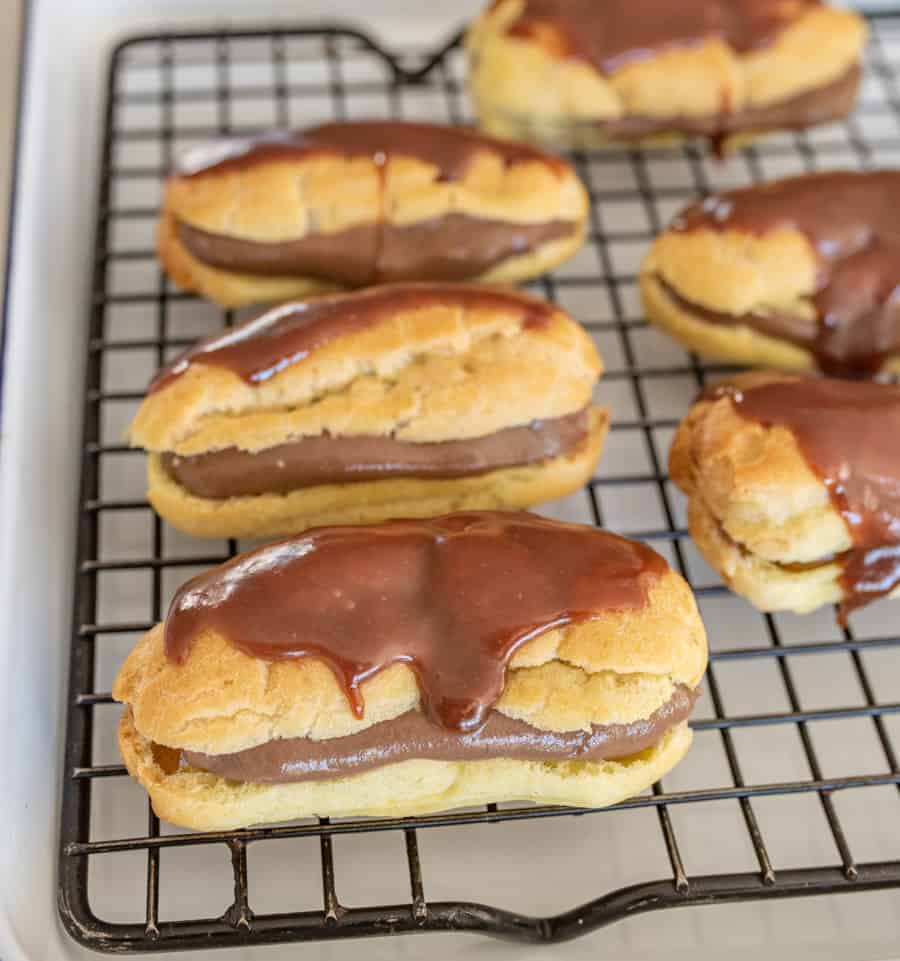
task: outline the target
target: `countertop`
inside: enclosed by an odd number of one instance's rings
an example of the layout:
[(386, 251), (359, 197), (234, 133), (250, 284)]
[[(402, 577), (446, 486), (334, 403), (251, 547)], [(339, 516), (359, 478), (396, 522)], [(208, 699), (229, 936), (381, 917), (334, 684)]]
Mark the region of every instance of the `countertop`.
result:
[[(10, 188), (14, 141), (20, 29), (24, 0), (2, 0), (2, 13), (0, 17), (0, 235), (3, 239), (3, 249), (6, 250), (7, 221), (9, 212)], [(5, 261), (5, 256), (0, 261), (0, 289), (3, 288)]]

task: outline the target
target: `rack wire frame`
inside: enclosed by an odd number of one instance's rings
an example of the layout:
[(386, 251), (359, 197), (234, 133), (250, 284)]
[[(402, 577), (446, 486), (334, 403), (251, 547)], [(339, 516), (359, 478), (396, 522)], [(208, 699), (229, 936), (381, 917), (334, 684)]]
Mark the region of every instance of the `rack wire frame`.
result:
[[(146, 501), (101, 497), (100, 464), (104, 457), (138, 456), (122, 444), (103, 443), (100, 424), (105, 403), (140, 399), (142, 389), (103, 389), (103, 366), (119, 351), (153, 350), (158, 363), (191, 340), (171, 329), (170, 306), (189, 295), (170, 289), (161, 272), (155, 289), (125, 294), (110, 291), (109, 267), (121, 261), (153, 261), (153, 249), (121, 249), (114, 243), (112, 225), (120, 219), (155, 219), (156, 207), (116, 207), (113, 186), (119, 179), (164, 177), (177, 135), (203, 136), (255, 132), (232, 122), (232, 106), (240, 96), (272, 98), (276, 123), (288, 125), (290, 97), (327, 93), (335, 117), (345, 117), (347, 97), (376, 87), (398, 113), (400, 91), (415, 86), (441, 91), (451, 120), (462, 121), (460, 84), (448, 65), (460, 38), (424, 56), (389, 53), (361, 32), (342, 26), (145, 35), (123, 41), (110, 57), (101, 160), (93, 290), (88, 331), (81, 487), (59, 865), (58, 909), (66, 929), (77, 941), (94, 949), (122, 953), (329, 939), (428, 931), (468, 931), (530, 942), (564, 941), (636, 913), (686, 905), (900, 887), (900, 861), (857, 862), (834, 802), (834, 793), (880, 785), (900, 785), (900, 766), (885, 718), (900, 711), (900, 704), (878, 700), (863, 654), (900, 645), (900, 635), (857, 638), (846, 628), (841, 639), (784, 645), (775, 617), (764, 618), (769, 643), (713, 652), (706, 682), (715, 716), (692, 723), (695, 729), (720, 732), (732, 785), (668, 792), (662, 785), (615, 808), (655, 808), (671, 869), (670, 876), (598, 894), (595, 899), (554, 916), (532, 917), (480, 903), (428, 900), (416, 832), (443, 826), (558, 817), (586, 812), (547, 806), (496, 807), (413, 818), (358, 819), (211, 833), (163, 834), (150, 807), (144, 836), (91, 840), (91, 789), (97, 779), (127, 776), (122, 766), (93, 763), (92, 742), (95, 709), (112, 702), (109, 692), (94, 690), (97, 636), (142, 632), (162, 617), (162, 574), (167, 570), (219, 563), (238, 549), (232, 541), (227, 554), (168, 558), (162, 552), (163, 524), (153, 516), (153, 555), (123, 560), (101, 557), (98, 530), (101, 517), (115, 511), (151, 511)], [(687, 365), (641, 369), (631, 339), (645, 321), (629, 318), (621, 288), (635, 276), (617, 269), (609, 250), (614, 240), (646, 241), (662, 227), (655, 201), (666, 194), (652, 185), (645, 153), (626, 149), (571, 156), (593, 199), (588, 243), (596, 250), (600, 271), (590, 276), (555, 275), (542, 278), (537, 288), (553, 300), (566, 285), (589, 283), (606, 289), (614, 319), (586, 324), (594, 333), (615, 333), (621, 342), (624, 367), (605, 376), (628, 384), (638, 416), (614, 420), (612, 430), (642, 433), (649, 471), (596, 479), (588, 486), (593, 519), (600, 526), (604, 520), (599, 491), (608, 486), (653, 485), (657, 490), (666, 526), (635, 534), (652, 543), (668, 542), (677, 567), (690, 581), (685, 529), (678, 523), (652, 431), (676, 426), (678, 418), (653, 415), (645, 393), (648, 378), (690, 375), (698, 389), (707, 376), (730, 369), (689, 358)], [(258, 841), (310, 836), (319, 838), (323, 909), (292, 913), (255, 914), (248, 882), (247, 849)], [(411, 897), (405, 903), (347, 908), (339, 900), (331, 838), (374, 831), (403, 832)], [(234, 901), (220, 917), (160, 921), (161, 850), (198, 845), (226, 846), (233, 871)], [(728, 799), (738, 804), (759, 869), (750, 872), (694, 876), (688, 874), (670, 808)], [(835, 846), (832, 866), (775, 869), (754, 809), (755, 799), (813, 793), (819, 800)], [(90, 858), (123, 851), (146, 853), (145, 922), (111, 923), (96, 916), (87, 893)], [(808, 779), (758, 784), (746, 783), (733, 735), (740, 728), (790, 724), (798, 730), (809, 771)], [(884, 769), (845, 777), (825, 777), (808, 727), (812, 722), (840, 718), (870, 718), (883, 753)], [(720, 663), (766, 659), (776, 663), (790, 710), (737, 717), (726, 712), (716, 675)], [(798, 657), (848, 654), (866, 703), (812, 710), (802, 708), (793, 671)], [(148, 622), (97, 623), (98, 575), (110, 571), (150, 571), (154, 597)], [(900, 41), (900, 14), (874, 14), (868, 69), (888, 88), (887, 107), (900, 121), (900, 81), (882, 40), (888, 35)], [(268, 87), (229, 88), (231, 44), (248, 38), (268, 44), (274, 82)], [(214, 45), (218, 80), (215, 90), (175, 89), (173, 51), (192, 44)], [(833, 145), (800, 134), (744, 151), (754, 179), (762, 179), (766, 157), (790, 154), (811, 170)], [(114, 303), (141, 303), (155, 310), (155, 337), (111, 340), (106, 331), (106, 311)], [(292, 85), (288, 79), (286, 42), (304, 38), (315, 46), (329, 69), (324, 89)], [(865, 104), (846, 125), (842, 149), (849, 143), (858, 166), (869, 167), (879, 151), (900, 152), (900, 135), (873, 139), (860, 126)], [(156, 59), (160, 85), (156, 92), (122, 92), (118, 81), (124, 61), (136, 51)], [(621, 234), (604, 228), (602, 204), (625, 199), (643, 205), (649, 230)], [(162, 165), (117, 169), (114, 151), (123, 141), (153, 139), (161, 145)], [(177, 101), (214, 100), (218, 122), (211, 129), (178, 127), (173, 116)], [(158, 102), (162, 124), (144, 129), (118, 129), (115, 112), (125, 102)], [(700, 196), (712, 189), (701, 149), (690, 143), (669, 152), (686, 160), (693, 178), (689, 192)], [(384, 66), (385, 80), (376, 83), (345, 80), (345, 60), (362, 52)], [(608, 163), (627, 164), (637, 187), (607, 189), (595, 186), (591, 168)], [(721, 586), (695, 586), (698, 596), (725, 593)]]

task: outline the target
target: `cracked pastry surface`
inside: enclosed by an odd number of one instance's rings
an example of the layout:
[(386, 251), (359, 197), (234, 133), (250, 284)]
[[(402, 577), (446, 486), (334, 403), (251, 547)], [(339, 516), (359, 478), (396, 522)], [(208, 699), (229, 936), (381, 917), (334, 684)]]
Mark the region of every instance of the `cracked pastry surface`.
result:
[(857, 92), (866, 28), (861, 16), (812, 0), (681, 0), (677, 3), (640, 0), (627, 4), (600, 4), (587, 0), (493, 0), (469, 29), (466, 40), (469, 64), (468, 85), (482, 128), (497, 135), (527, 137), (550, 143), (587, 147), (613, 140), (650, 140), (699, 135), (727, 144), (769, 130), (800, 128), (840, 119), (851, 110)]
[(868, 377), (882, 371), (900, 371), (900, 308), (896, 292), (900, 279), (900, 235), (893, 214), (900, 199), (900, 171), (888, 170), (867, 173), (833, 172), (789, 178), (716, 195), (689, 207), (656, 239), (641, 269), (640, 286), (647, 317), (692, 350), (732, 362), (800, 370), (817, 369), (837, 376)]
[(314, 524), (367, 522), (395, 516), (426, 516), (454, 509), (523, 507), (573, 491), (592, 474), (608, 425), (608, 413), (592, 405), (592, 392), (603, 366), (591, 339), (577, 323), (546, 302), (508, 290), (453, 284), (397, 285), (281, 306), (194, 347), (159, 374), (130, 426), (130, 441), (150, 452), (148, 496), (159, 513), (178, 527), (200, 536), (264, 536), (301, 530)]
[(276, 132), (251, 139), (217, 141), (187, 152), (167, 182), (157, 244), (160, 260), (172, 279), (185, 290), (195, 291), (225, 307), (292, 299), (343, 288), (404, 281), (517, 282), (544, 272), (571, 256), (583, 242), (588, 205), (587, 194), (569, 164), (533, 148), (484, 136), (468, 128), (386, 120), (333, 123), (292, 133)]
[(763, 610), (791, 610), (802, 614), (828, 603), (840, 603), (841, 616), (882, 596), (900, 596), (900, 446), (892, 441), (900, 427), (900, 388), (893, 385), (819, 379), (762, 371), (736, 376), (702, 394), (676, 432), (669, 463), (672, 479), (688, 496), (688, 529), (703, 555), (733, 589)]
[[(489, 800), (532, 798), (551, 803), (605, 804), (641, 790), (678, 760), (691, 742), (685, 719), (706, 664), (706, 639), (691, 591), (657, 554), (638, 544), (595, 530), (525, 515), (484, 512), (361, 528), (326, 528), (251, 552), (184, 585), (164, 622), (147, 633), (128, 657), (114, 685), (114, 697), (126, 705), (119, 739), (129, 771), (147, 788), (160, 817), (203, 830), (317, 814), (420, 813)], [(352, 756), (339, 776), (278, 777), (271, 783), (222, 777), (197, 765), (272, 745), (340, 752), (342, 738), (377, 737), (412, 713), (425, 725), (436, 725), (446, 743), (437, 755), (365, 765)], [(502, 747), (471, 761), (451, 746), (499, 723), (523, 731), (538, 743), (535, 757), (504, 757)], [(638, 736), (636, 752), (625, 741), (611, 754), (554, 756), (540, 742), (585, 733), (602, 736), (605, 730)]]

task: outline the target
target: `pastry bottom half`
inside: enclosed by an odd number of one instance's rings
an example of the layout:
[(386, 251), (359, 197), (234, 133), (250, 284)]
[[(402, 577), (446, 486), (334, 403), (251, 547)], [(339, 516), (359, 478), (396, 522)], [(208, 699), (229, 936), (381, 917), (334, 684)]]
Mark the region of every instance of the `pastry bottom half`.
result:
[(193, 768), (179, 768), (177, 751), (155, 746), (135, 729), (130, 707), (122, 715), (118, 742), (128, 771), (148, 792), (155, 812), (164, 821), (195, 830), (231, 830), (255, 824), (272, 823), (313, 816), (411, 816), (494, 802), (520, 801), (588, 807), (605, 807), (644, 791), (679, 762), (691, 744), (692, 734), (685, 721), (668, 731), (656, 745), (632, 757), (606, 762), (564, 761), (545, 762), (498, 759), (471, 761), (410, 760), (388, 765), (349, 777), (295, 783), (259, 784), (232, 781)]
[[(722, 577), (729, 587), (763, 611), (789, 611), (799, 614), (805, 614), (827, 604), (835, 604), (843, 600), (844, 594), (840, 579), (842, 567), (839, 560), (833, 559), (811, 564), (781, 564), (759, 557), (731, 539), (700, 496), (695, 493), (691, 495), (688, 506), (688, 523), (691, 537), (706, 560)], [(900, 586), (887, 597), (900, 597)]]
[[(236, 308), (244, 306), (308, 298), (345, 289), (342, 285), (311, 277), (291, 276), (266, 276), (229, 271), (203, 263), (186, 248), (177, 235), (174, 217), (165, 214), (160, 223), (157, 241), (158, 255), (168, 275), (182, 290), (198, 293), (224, 308)], [(486, 272), (469, 279), (475, 283), (515, 284), (540, 275), (571, 257), (584, 242), (585, 228), (583, 224), (571, 236), (543, 244), (535, 250), (505, 259)], [(423, 276), (422, 281), (431, 279)]]
[(663, 329), (688, 349), (708, 357), (750, 366), (765, 366), (804, 371), (816, 369), (816, 364), (812, 352), (789, 342), (759, 332), (744, 324), (720, 324), (701, 318), (670, 297), (657, 276), (650, 273), (643, 273), (640, 278), (640, 290), (644, 309), (649, 320)]
[[(481, 130), (488, 135), (504, 139), (514, 139), (567, 150), (620, 150), (633, 147), (646, 148), (671, 148), (696, 138), (698, 134), (688, 134), (674, 130), (640, 135), (611, 135), (601, 121), (521, 115), (483, 102), (477, 108), (478, 124)], [(753, 143), (768, 131), (747, 132), (715, 138), (717, 154), (729, 155)]]
[(853, 65), (833, 81), (768, 105), (748, 108), (741, 112), (718, 116), (688, 115), (677, 117), (627, 116), (616, 118), (566, 117), (547, 115), (527, 115), (509, 110), (472, 90), (480, 126), (489, 134), (509, 139), (531, 140), (557, 147), (580, 149), (627, 145), (660, 146), (676, 143), (699, 136), (710, 140), (718, 153), (730, 153), (769, 133), (802, 129), (840, 120), (851, 111), (856, 100), (861, 77), (861, 67)]
[(595, 468), (608, 428), (608, 413), (593, 408), (588, 435), (575, 451), (540, 463), (507, 468), (461, 478), (401, 478), (319, 485), (286, 493), (211, 499), (192, 495), (166, 472), (158, 454), (151, 454), (148, 463), (148, 498), (157, 512), (177, 528), (195, 536), (217, 538), (260, 538), (301, 532), (311, 527), (341, 524), (366, 524), (399, 517), (413, 518), (436, 516), (456, 511), (494, 509), (520, 509), (565, 496), (585, 484)]
[[(800, 371), (814, 371), (818, 365), (812, 351), (783, 339), (762, 333), (743, 323), (726, 324), (714, 322), (699, 315), (673, 299), (655, 274), (643, 273), (640, 278), (640, 291), (645, 312), (650, 321), (667, 332), (689, 350), (710, 358), (747, 366), (761, 366)], [(900, 372), (900, 355), (886, 359), (882, 370), (889, 372)]]

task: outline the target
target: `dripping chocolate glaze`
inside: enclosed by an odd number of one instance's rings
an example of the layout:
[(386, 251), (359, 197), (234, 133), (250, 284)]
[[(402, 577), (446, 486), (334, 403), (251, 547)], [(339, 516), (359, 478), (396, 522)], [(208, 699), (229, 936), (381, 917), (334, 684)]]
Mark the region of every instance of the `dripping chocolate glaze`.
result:
[(324, 528), (250, 552), (188, 582), (174, 597), (165, 624), (165, 654), (176, 662), (184, 661), (196, 637), (211, 628), (248, 655), (273, 661), (314, 656), (331, 667), (357, 716), (365, 714), (360, 684), (393, 663), (406, 662), (417, 675), (426, 716), (449, 729), (468, 731), (480, 727), (502, 692), (508, 661), (522, 644), (551, 629), (618, 611), (644, 608), (651, 588), (667, 571), (667, 563), (648, 547), (596, 529), (558, 523), (523, 513), (471, 512), (427, 520), (393, 521), (373, 526)]
[[(887, 356), (900, 350), (900, 221), (895, 214), (900, 207), (900, 170), (869, 173), (835, 172), (796, 177), (713, 196), (687, 210), (673, 222), (671, 229), (680, 232), (704, 229), (741, 231), (760, 236), (781, 229), (795, 230), (806, 236), (818, 256), (817, 288), (812, 298), (818, 320), (813, 328), (781, 309), (781, 326), (795, 331), (786, 338), (811, 350), (823, 372), (841, 376), (871, 376), (881, 368)], [(768, 318), (752, 314), (739, 317), (710, 311), (712, 321), (742, 323), (765, 330)]]
[(630, 64), (651, 58), (659, 52), (676, 48), (696, 46), (710, 39), (720, 39), (738, 52), (752, 51), (773, 44), (780, 32), (809, 10), (821, 6), (819, 0), (644, 0), (631, 0), (627, 3), (605, 2), (601, 0), (524, 0), (521, 11), (508, 29), (510, 35), (539, 41), (556, 55), (587, 61), (602, 73), (609, 74)]
[(218, 755), (187, 751), (181, 752), (187, 764), (232, 780), (251, 783), (278, 783), (321, 780), (353, 775), (405, 760), (471, 761), (495, 758), (540, 761), (580, 761), (593, 762), (630, 757), (656, 745), (667, 732), (688, 718), (698, 693), (679, 684), (670, 699), (648, 717), (627, 723), (595, 725), (588, 730), (558, 732), (541, 729), (491, 710), (481, 730), (465, 733), (450, 731), (432, 722), (419, 711), (412, 711), (350, 735), (329, 739), (289, 738), (270, 741), (237, 753)]
[(384, 287), (290, 303), (269, 310), (256, 318), (201, 341), (180, 355), (160, 370), (149, 386), (149, 394), (162, 389), (196, 363), (230, 370), (251, 385), (258, 385), (287, 367), (302, 361), (318, 348), (342, 336), (372, 327), (399, 312), (438, 306), (452, 306), (464, 309), (492, 308), (504, 312), (515, 311), (520, 314), (523, 328), (536, 328), (548, 323), (554, 308), (546, 302), (501, 289), (444, 284), (412, 284)]
[(472, 160), (479, 152), (490, 151), (500, 156), (507, 165), (526, 162), (539, 162), (561, 173), (567, 168), (563, 161), (527, 144), (494, 138), (465, 127), (387, 120), (335, 122), (299, 131), (277, 131), (254, 137), (225, 139), (199, 146), (182, 154), (173, 170), (176, 175), (185, 177), (242, 168), (256, 163), (320, 155), (334, 155), (352, 158), (369, 158), (381, 169), (394, 156), (411, 156), (438, 167), (441, 181), (456, 181), (463, 178)]
[(348, 483), (400, 477), (454, 478), (481, 474), (498, 469), (541, 462), (571, 452), (585, 441), (589, 427), (589, 413), (587, 409), (565, 416), (507, 428), (480, 437), (431, 443), (414, 443), (387, 436), (362, 435), (346, 437), (324, 435), (307, 437), (252, 453), (234, 447), (186, 457), (164, 453), (163, 466), (184, 489), (203, 498), (222, 498), (287, 492), (321, 484)]
[(820, 378), (780, 378), (751, 386), (715, 385), (708, 389), (706, 397), (729, 396), (739, 415), (767, 426), (783, 426), (791, 432), (811, 469), (824, 482), (834, 507), (843, 517), (853, 542), (853, 549), (841, 556), (844, 599), (841, 606), (842, 616), (892, 591), (900, 582), (900, 386)]

